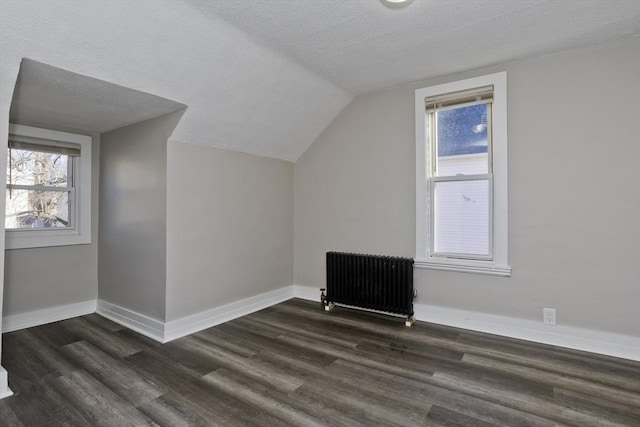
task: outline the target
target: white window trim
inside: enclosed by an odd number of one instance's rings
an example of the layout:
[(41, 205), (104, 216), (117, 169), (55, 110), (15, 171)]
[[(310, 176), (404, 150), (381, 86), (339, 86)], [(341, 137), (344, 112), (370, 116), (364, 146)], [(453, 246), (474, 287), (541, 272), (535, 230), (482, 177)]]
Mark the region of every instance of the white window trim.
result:
[[(511, 268), (508, 264), (508, 169), (507, 146), (507, 78), (506, 71), (483, 76), (419, 89), (415, 91), (416, 153), (416, 254), (415, 267), (420, 268), (484, 274), (502, 276), (511, 276)], [(477, 260), (436, 257), (430, 253), (430, 187), (428, 183), (427, 144), (427, 117), (424, 99), (444, 94), (469, 90), (491, 85), (494, 87), (492, 111), (493, 175), (493, 260)]]
[(5, 229), (6, 249), (15, 249), (85, 244), (91, 243), (91, 158), (92, 138), (88, 136), (68, 133), (21, 125), (9, 124), (9, 134), (19, 136), (55, 141), (79, 144), (81, 148), (81, 155), (77, 160), (77, 165), (74, 170), (75, 176), (75, 223), (73, 229), (49, 230), (17, 230)]

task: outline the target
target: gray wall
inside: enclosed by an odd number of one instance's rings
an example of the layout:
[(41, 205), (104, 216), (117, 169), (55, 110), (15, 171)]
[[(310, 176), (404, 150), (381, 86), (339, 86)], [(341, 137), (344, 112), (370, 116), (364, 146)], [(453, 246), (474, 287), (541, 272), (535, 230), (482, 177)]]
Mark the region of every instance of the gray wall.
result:
[[(0, 150), (6, 152), (8, 144), (9, 110), (9, 106), (10, 100), (0, 96)], [(5, 282), (4, 273), (0, 275), (0, 363), (2, 352), (2, 341), (3, 305)], [(0, 235), (0, 253), (5, 253), (5, 235), (4, 222), (0, 226), (1, 230)], [(7, 160), (5, 156), (0, 157), (0, 170), (6, 170), (7, 166)], [(5, 268), (5, 257), (0, 257), (0, 271), (4, 272)], [(0, 183), (1, 190), (4, 194), (6, 190), (6, 179)], [(5, 211), (5, 199), (0, 200), (0, 211)], [(0, 380), (0, 389), (9, 385)], [(0, 84), (0, 93), (3, 93), (3, 86)], [(0, 374), (4, 370), (0, 364)]]
[(167, 321), (172, 320), (292, 284), (293, 274), (293, 164), (285, 161), (200, 146), (170, 142), (168, 150), (167, 270)]
[(541, 321), (543, 307), (556, 307), (559, 324), (637, 336), (640, 332), (640, 122), (640, 38), (602, 45), (395, 89), (356, 98), (295, 164), (295, 284), (317, 287), (325, 283), (324, 252), (334, 250), (415, 256), (415, 173), (414, 88), (502, 70), (508, 70), (509, 168), (509, 260), (514, 272), (510, 278), (418, 269), (414, 275), (420, 303)]
[(98, 291), (97, 266), (98, 258), (98, 190), (100, 135), (92, 135), (92, 217), (91, 244), (66, 246), (6, 250), (5, 255), (5, 266), (4, 275), (5, 279), (3, 316), (9, 316), (52, 307), (82, 302), (96, 299)]
[(100, 299), (137, 312), (161, 321), (165, 319), (166, 264), (167, 142), (184, 111), (179, 111), (102, 134), (100, 156), (100, 206), (98, 279)]

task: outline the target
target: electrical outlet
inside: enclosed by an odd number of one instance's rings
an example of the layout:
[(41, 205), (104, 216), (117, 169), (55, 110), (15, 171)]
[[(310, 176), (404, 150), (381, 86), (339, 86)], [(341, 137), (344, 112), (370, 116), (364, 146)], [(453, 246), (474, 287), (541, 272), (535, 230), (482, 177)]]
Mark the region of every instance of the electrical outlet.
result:
[(556, 325), (556, 310), (553, 308), (543, 308), (543, 320), (544, 324), (551, 325)]

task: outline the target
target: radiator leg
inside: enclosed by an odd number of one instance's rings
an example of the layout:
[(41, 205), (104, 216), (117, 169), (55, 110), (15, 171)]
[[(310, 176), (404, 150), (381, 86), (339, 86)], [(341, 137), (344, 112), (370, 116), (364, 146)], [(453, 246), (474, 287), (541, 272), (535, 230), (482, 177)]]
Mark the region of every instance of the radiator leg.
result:
[(329, 311), (335, 308), (335, 304), (334, 303), (330, 303), (324, 306), (325, 310), (325, 311)]
[(415, 316), (411, 316), (410, 318), (409, 316), (405, 322), (405, 326), (408, 327), (412, 327), (415, 322)]

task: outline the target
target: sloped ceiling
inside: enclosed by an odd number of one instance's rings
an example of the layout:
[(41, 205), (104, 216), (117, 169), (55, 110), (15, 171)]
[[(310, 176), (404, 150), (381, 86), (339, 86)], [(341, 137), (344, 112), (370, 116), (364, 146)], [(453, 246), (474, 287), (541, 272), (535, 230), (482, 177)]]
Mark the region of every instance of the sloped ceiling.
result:
[(11, 103), (10, 122), (59, 130), (86, 133), (102, 133), (184, 109), (186, 106), (167, 99), (126, 88), (47, 65), (28, 59), (23, 59)]
[(20, 62), (24, 57), (46, 64), (188, 105), (188, 109), (172, 136), (171, 140), (234, 150), (293, 161), (313, 142), (316, 137), (352, 98), (350, 94), (282, 54), (253, 42), (246, 34), (220, 19), (206, 16), (180, 1), (60, 0), (22, 1), (2, 0), (0, 12), (0, 108), (8, 110)]
[(218, 16), (250, 34), (257, 40), (282, 52), (353, 94), (358, 94), (431, 78), (612, 40), (640, 32), (640, 0), (414, 0), (403, 7), (387, 8), (383, 0), (306, 1), (296, 0), (207, 1), (184, 0), (208, 16)]
[(43, 0), (36, 2), (3, 0), (0, 10), (0, 109), (8, 110), (20, 62), (23, 57), (183, 103), (189, 107), (171, 139), (295, 161), (355, 95), (410, 82), (615, 39), (640, 33), (640, 2), (633, 0), (506, 1), (502, 0), (414, 0), (402, 8), (388, 8), (380, 0), (243, 0), (133, 0)]

